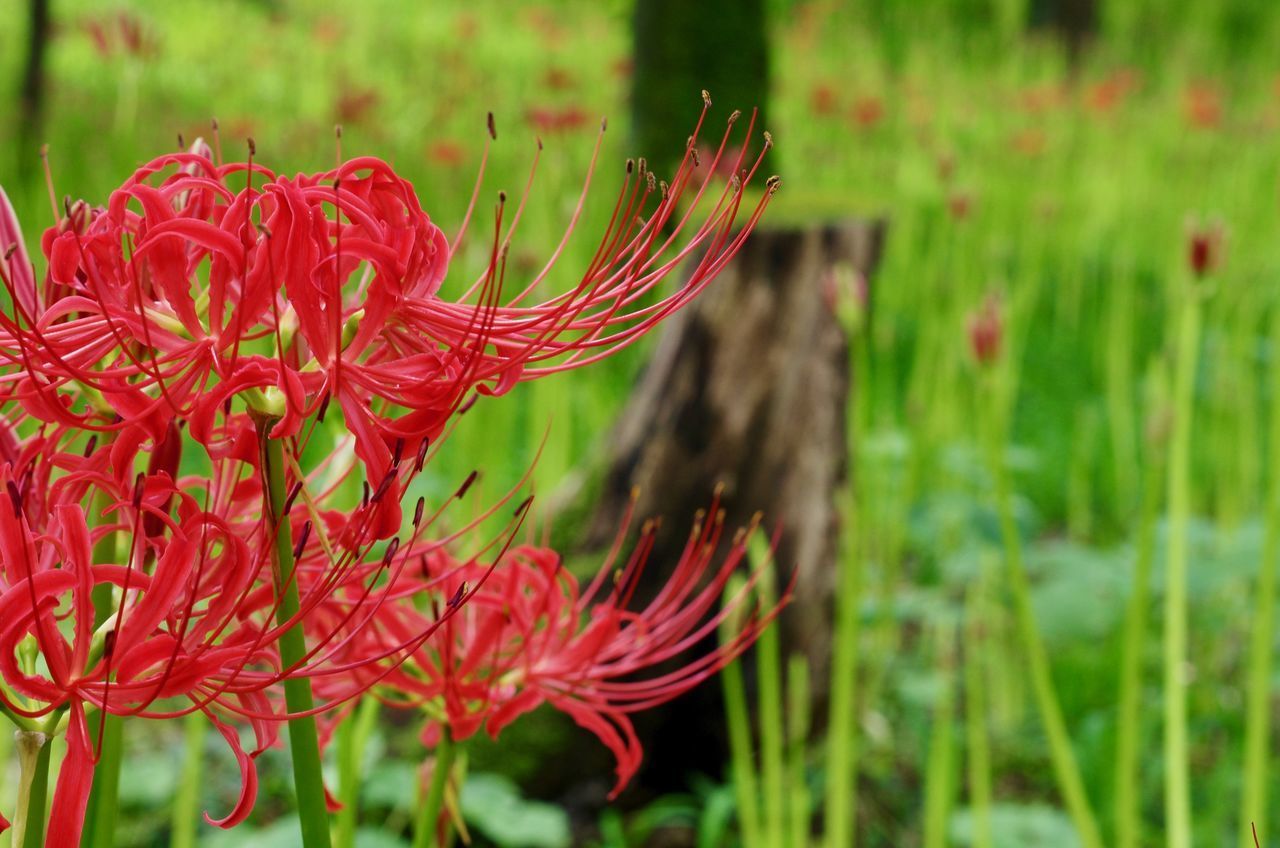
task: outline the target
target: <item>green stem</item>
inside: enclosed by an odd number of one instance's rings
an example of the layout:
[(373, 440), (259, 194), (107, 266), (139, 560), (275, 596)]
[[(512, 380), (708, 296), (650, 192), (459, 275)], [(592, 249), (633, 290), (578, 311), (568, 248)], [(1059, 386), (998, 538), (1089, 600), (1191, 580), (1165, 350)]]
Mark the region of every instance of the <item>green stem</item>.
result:
[[(725, 706), (726, 722), (730, 753), (730, 762), (742, 848), (762, 848), (759, 818), (759, 796), (752, 750), (752, 738), (747, 700), (740, 658), (727, 665), (720, 674)], [(729, 640), (737, 631), (737, 622), (726, 620), (721, 627), (721, 639)], [(731, 597), (741, 590), (741, 580), (733, 580), (725, 587), (725, 597)]]
[[(1014, 514), (1012, 493), (1000, 450), (1002, 428), (994, 427), (989, 429), (987, 446), (991, 473), (995, 484), (998, 516), (1005, 553), (1008, 583), (1013, 603), (1014, 623), (1025, 651), (1036, 707), (1049, 743), (1052, 768), (1069, 814), (1084, 848), (1101, 848), (1101, 837), (1072, 748), (1053, 681), (1047, 650), (1036, 627), (1029, 582), (1023, 558), (1021, 541)], [(1002, 406), (998, 401), (993, 404), (998, 414)]]
[(946, 829), (952, 802), (952, 775), (954, 755), (954, 634), (950, 624), (943, 624), (938, 631), (938, 672), (942, 681), (942, 689), (934, 708), (925, 780), (924, 848), (945, 848), (947, 841)]
[[(109, 714), (103, 719), (89, 721), (91, 730), (96, 737), (101, 726), (100, 759), (95, 768), (86, 817), (86, 823), (82, 844), (86, 848), (111, 848), (114, 843), (121, 765), (123, 757), (123, 718)], [(111, 585), (104, 582), (94, 587), (92, 597), (95, 613), (95, 629), (100, 627), (116, 612)], [(115, 563), (117, 556), (116, 533), (110, 533), (103, 536), (93, 548), (94, 563)], [(92, 516), (96, 520), (111, 503), (109, 496), (101, 494), (95, 498)]]
[(1142, 669), (1150, 600), (1150, 573), (1154, 554), (1160, 483), (1160, 462), (1148, 461), (1144, 491), (1138, 545), (1131, 596), (1125, 618), (1122, 649), (1117, 730), (1115, 807), (1117, 848), (1137, 848), (1140, 838), (1138, 754), (1141, 711)]
[(986, 572), (985, 562), (978, 579), (968, 588), (965, 605), (965, 624), (964, 667), (966, 736), (967, 740), (969, 797), (973, 823), (972, 848), (992, 848), (991, 815), (992, 781), (985, 681)]
[(431, 781), (415, 820), (413, 848), (443, 848), (448, 839), (441, 839), (439, 824), (440, 814), (443, 809), (445, 794), (455, 755), (455, 745), (449, 732), (446, 728), (442, 733), (440, 742), (435, 749), (435, 759)]
[(1194, 389), (1201, 319), (1198, 296), (1193, 290), (1184, 294), (1179, 323), (1174, 376), (1173, 421), (1170, 445), (1168, 490), (1169, 532), (1165, 604), (1164, 661), (1164, 741), (1166, 837), (1169, 848), (1191, 848), (1191, 822), (1185, 666), (1187, 662), (1188, 625), (1187, 612), (1188, 534), (1191, 505), (1191, 441)]
[(857, 808), (856, 770), (857, 766), (857, 720), (855, 703), (858, 668), (858, 647), (860, 631), (859, 606), (861, 591), (861, 570), (855, 530), (856, 516), (854, 497), (850, 492), (845, 513), (847, 521), (839, 564), (834, 641), (830, 675), (829, 726), (826, 759), (825, 834), (827, 848), (852, 848), (855, 844), (854, 824)]
[[(310, 680), (305, 677), (290, 676), (284, 682), (286, 708), (296, 717), (289, 719), (289, 738), (303, 848), (330, 848), (331, 842), (316, 723), (310, 712), (314, 705)], [(273, 563), (278, 590), (281, 594), (276, 621), (282, 626), (296, 617), (300, 609), (299, 590), (294, 576), (293, 545), (290, 524), (283, 514), (287, 492), (282, 441), (268, 437), (270, 422), (259, 422), (259, 437), (263, 452), (262, 469), (270, 513), (275, 531)], [(291, 669), (301, 664), (307, 654), (303, 628), (297, 622), (282, 633), (279, 641), (280, 656), (284, 669)]]
[[(784, 743), (784, 722), (782, 714), (782, 689), (781, 646), (777, 627), (768, 627), (761, 633), (756, 644), (758, 694), (765, 845), (781, 848), (786, 844), (786, 789)], [(767, 567), (757, 586), (762, 608), (768, 609), (774, 605), (773, 569)], [(768, 556), (766, 552), (752, 558), (759, 564)]]
[[(1246, 848), (1254, 848), (1254, 827), (1262, 844), (1267, 842), (1267, 792), (1268, 772), (1267, 761), (1271, 737), (1270, 688), (1274, 635), (1274, 609), (1276, 601), (1276, 565), (1280, 552), (1280, 368), (1273, 367), (1271, 391), (1270, 484), (1264, 546), (1256, 590), (1247, 677), (1244, 758), (1244, 781), (1240, 815), (1240, 844)], [(1280, 346), (1280, 307), (1273, 313), (1272, 344)]]
[(202, 765), (207, 725), (204, 715), (197, 711), (189, 714), (183, 719), (184, 737), (184, 757), (182, 770), (172, 808), (170, 842), (170, 848), (195, 848), (197, 841), (197, 828), (199, 820), (200, 789), (202, 781)]
[(375, 698), (369, 697), (362, 700), (354, 714), (341, 724), (338, 731), (339, 799), (343, 807), (336, 816), (335, 848), (353, 848), (359, 816), (359, 793), (364, 752), (378, 715), (378, 702)]
[(47, 800), (48, 778), (52, 745), (50, 737), (45, 732), (20, 730), (15, 733), (19, 756), (19, 794), (12, 826), (12, 844), (16, 848), (42, 848), (44, 840), (44, 816)]
[(810, 727), (810, 701), (807, 657), (801, 654), (794, 654), (788, 660), (788, 721), (789, 751), (788, 763), (790, 843), (791, 848), (806, 848), (810, 843), (810, 800), (806, 777), (806, 763), (807, 743)]

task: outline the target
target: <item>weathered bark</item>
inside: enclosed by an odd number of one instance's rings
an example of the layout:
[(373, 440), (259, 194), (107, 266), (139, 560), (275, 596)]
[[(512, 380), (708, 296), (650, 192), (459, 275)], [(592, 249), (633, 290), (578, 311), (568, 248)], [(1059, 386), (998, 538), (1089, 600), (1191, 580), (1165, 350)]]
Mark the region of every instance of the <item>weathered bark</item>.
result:
[(847, 418), (850, 382), (848, 341), (834, 314), (827, 282), (835, 266), (847, 262), (866, 276), (877, 262), (884, 231), (882, 223), (856, 222), (823, 227), (757, 231), (699, 302), (669, 322), (651, 361), (610, 440), (606, 472), (586, 536), (596, 544), (614, 535), (635, 485), (639, 490), (637, 517), (662, 516), (665, 530), (652, 559), (657, 568), (677, 557), (693, 514), (707, 505), (717, 484), (722, 484), (728, 526), (745, 524), (757, 510), (764, 512), (766, 526), (782, 529), (776, 557), (783, 573), (796, 569), (795, 607), (785, 618), (788, 639), (819, 668), (826, 663), (839, 517), (835, 498), (847, 474)]
[[(624, 516), (634, 485), (639, 491), (636, 518), (660, 516), (664, 523), (640, 593), (657, 588), (681, 553), (694, 512), (707, 506), (718, 483), (729, 532), (763, 510), (765, 527), (781, 529), (776, 556), (783, 581), (796, 569), (795, 602), (782, 618), (785, 649), (807, 654), (819, 695), (826, 682), (840, 517), (836, 497), (848, 474), (849, 345), (832, 307), (830, 279), (842, 263), (868, 276), (878, 260), (884, 233), (883, 222), (849, 222), (805, 229), (758, 230), (697, 303), (668, 323), (651, 361), (613, 432), (603, 473), (591, 495), (596, 505), (586, 524), (588, 546), (610, 541)], [(721, 707), (715, 687), (705, 687), (638, 723), (646, 742), (646, 766), (641, 781), (645, 790), (667, 791), (680, 787), (692, 771), (722, 768)]]

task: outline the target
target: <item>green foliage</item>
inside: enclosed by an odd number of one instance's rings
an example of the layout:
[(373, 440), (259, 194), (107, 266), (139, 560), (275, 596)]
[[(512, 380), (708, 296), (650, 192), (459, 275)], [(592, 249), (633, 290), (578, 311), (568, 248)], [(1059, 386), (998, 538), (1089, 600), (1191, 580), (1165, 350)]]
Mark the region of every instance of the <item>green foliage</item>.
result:
[(467, 821), (501, 848), (565, 848), (571, 843), (568, 819), (563, 811), (552, 805), (523, 798), (518, 787), (510, 780), (500, 775), (479, 773), (468, 775), (461, 793), (461, 810)]

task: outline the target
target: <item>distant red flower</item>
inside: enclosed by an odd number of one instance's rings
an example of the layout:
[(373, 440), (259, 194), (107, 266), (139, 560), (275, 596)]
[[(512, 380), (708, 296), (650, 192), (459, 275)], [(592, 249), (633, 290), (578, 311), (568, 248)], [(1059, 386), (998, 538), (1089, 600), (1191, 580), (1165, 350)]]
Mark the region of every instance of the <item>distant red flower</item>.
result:
[(107, 59), (123, 53), (138, 59), (154, 52), (154, 44), (146, 34), (141, 20), (135, 15), (125, 11), (119, 11), (113, 14), (88, 18), (83, 21), (82, 26), (102, 58)]
[(1185, 119), (1190, 126), (1202, 129), (1212, 129), (1220, 126), (1223, 118), (1223, 107), (1222, 98), (1217, 89), (1207, 84), (1200, 83), (1188, 86), (1184, 93), (1183, 103)]
[(971, 194), (962, 190), (955, 190), (948, 195), (946, 203), (948, 212), (952, 219), (959, 221), (966, 219), (971, 213), (973, 205), (973, 198)]
[(586, 125), (590, 119), (589, 115), (578, 106), (566, 106), (564, 107), (533, 107), (526, 111), (526, 119), (530, 125), (542, 133), (548, 135), (572, 131)]
[(1037, 157), (1044, 153), (1048, 140), (1044, 131), (1037, 128), (1025, 128), (1013, 134), (1010, 138), (1010, 147), (1018, 153), (1031, 158)]
[(458, 142), (445, 139), (433, 142), (429, 146), (427, 152), (428, 157), (433, 163), (445, 166), (455, 167), (464, 163), (468, 151)]
[(339, 93), (334, 106), (335, 117), (340, 124), (347, 124), (354, 125), (362, 122), (376, 109), (381, 99), (377, 90), (373, 88), (344, 86)]
[(871, 128), (878, 124), (884, 116), (884, 103), (878, 96), (866, 95), (856, 99), (851, 113), (854, 121), (861, 128)]
[(835, 114), (839, 109), (838, 97), (836, 87), (828, 83), (818, 83), (811, 88), (809, 100), (811, 111), (817, 116), (830, 116)]
[(1026, 88), (1018, 95), (1018, 104), (1021, 110), (1032, 115), (1041, 115), (1061, 108), (1067, 101), (1066, 91), (1060, 86), (1056, 85), (1044, 85)]
[(1087, 87), (1084, 97), (1084, 103), (1089, 110), (1100, 115), (1110, 113), (1123, 104), (1124, 100), (1137, 88), (1138, 82), (1137, 76), (1132, 70), (1122, 69)]
[(954, 175), (955, 171), (955, 158), (952, 154), (944, 152), (937, 157), (936, 165), (939, 181), (945, 184), (949, 183)]
[(971, 314), (968, 323), (968, 330), (971, 353), (978, 365), (987, 366), (995, 362), (1000, 356), (1004, 332), (1003, 310), (999, 299), (994, 295), (989, 295), (984, 301), (980, 309)]
[(1225, 230), (1220, 221), (1208, 224), (1194, 223), (1187, 226), (1187, 254), (1188, 266), (1196, 277), (1204, 277), (1218, 269), (1221, 264), (1225, 247)]
[(546, 69), (541, 77), (545, 88), (556, 91), (568, 91), (578, 87), (578, 80), (572, 73), (563, 67), (551, 66)]

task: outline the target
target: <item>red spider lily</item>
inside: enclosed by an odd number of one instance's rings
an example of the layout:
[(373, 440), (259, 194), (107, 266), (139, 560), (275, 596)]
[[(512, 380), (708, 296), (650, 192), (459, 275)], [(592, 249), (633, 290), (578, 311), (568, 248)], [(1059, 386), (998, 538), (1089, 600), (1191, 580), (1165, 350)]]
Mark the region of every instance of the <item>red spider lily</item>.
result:
[[(291, 478), (307, 574), (298, 614), (277, 622), (281, 593), (270, 551), (275, 529), (262, 513), (263, 493), (254, 428), (241, 413), (222, 426), (240, 431), (238, 450), (252, 461), (233, 456), (215, 459), (206, 477), (176, 477), (182, 435), (175, 425), (165, 439), (153, 440), (138, 426), (120, 431), (111, 442), (78, 454), (57, 449), (63, 434), (20, 442), (0, 429), (0, 482), (9, 494), (0, 508), (0, 706), (23, 722), (63, 714), (68, 734), (68, 755), (60, 774), (52, 813), (59, 826), (53, 845), (77, 845), (96, 756), (89, 744), (87, 712), (165, 720), (199, 710), (215, 724), (240, 763), (243, 790), (233, 810), (213, 823), (227, 828), (243, 821), (253, 807), (257, 782), (254, 757), (276, 741), (279, 722), (298, 716), (284, 710), (273, 692), (289, 676), (326, 680), (332, 699), (315, 707), (317, 713), (357, 695), (418, 648), (450, 616), (451, 610), (399, 645), (385, 639), (379, 652), (354, 659), (344, 642), (387, 600), (381, 579), (397, 580), (400, 567), (391, 556), (371, 559), (379, 506), (390, 484), (368, 493), (353, 511), (324, 510), (329, 532), (310, 533), (308, 514), (319, 515), (306, 485), (322, 500), (328, 495), (314, 480), (341, 481), (329, 462), (302, 484)], [(308, 654), (286, 668), (276, 649), (281, 637), (306, 620), (313, 638)], [(96, 543), (110, 535), (127, 542), (114, 562), (95, 562)], [(110, 587), (116, 598), (114, 611), (99, 622), (93, 599), (95, 587)], [(345, 615), (328, 630), (311, 619), (339, 596)], [(250, 725), (258, 745), (252, 753), (242, 749), (237, 723)], [(405, 483), (426, 457), (392, 465)], [(36, 646), (38, 663), (22, 662), (24, 644)], [(418, 510), (413, 541), (431, 525)], [(106, 503), (102, 514), (89, 514), (88, 505)]]
[(999, 298), (994, 295), (988, 295), (981, 308), (969, 317), (968, 330), (971, 352), (976, 362), (982, 366), (987, 366), (995, 362), (1000, 355), (1004, 332), (1003, 310)]
[[(268, 698), (262, 690), (217, 691), (223, 680), (237, 668), (272, 661), (266, 642), (238, 623), (234, 594), (257, 578), (247, 544), (175, 486), (168, 473), (142, 477), (124, 491), (107, 471), (111, 457), (105, 448), (86, 456), (58, 452), (50, 440), (37, 440), (0, 467), (0, 480), (9, 494), (0, 511), (0, 702), (9, 716), (22, 723), (48, 717), (67, 728), (67, 752), (54, 795), (49, 846), (77, 846), (96, 757), (89, 743), (87, 711), (92, 708), (115, 715), (160, 718), (201, 710), (224, 736), (240, 763), (243, 793), (230, 814), (213, 823), (230, 827), (248, 815), (256, 789), (256, 772), (229, 717), (248, 715), (260, 750), (275, 742), (276, 731)], [(129, 537), (130, 543), (117, 562), (95, 562), (94, 545), (110, 533)], [(118, 609), (98, 625), (92, 594), (97, 587), (107, 587), (119, 597)], [(100, 526), (88, 527), (86, 504), (106, 496), (107, 508)], [(145, 518), (155, 518), (163, 528), (151, 534), (144, 531)], [(174, 699), (188, 699), (188, 707), (174, 707)], [(34, 646), (36, 657), (20, 646)], [(167, 513), (172, 502), (176, 519)]]
[(884, 116), (885, 110), (883, 102), (879, 97), (872, 95), (865, 95), (856, 99), (850, 114), (854, 122), (859, 128), (868, 129), (877, 125)]
[(533, 127), (545, 134), (552, 134), (571, 131), (583, 127), (589, 122), (590, 118), (586, 112), (577, 106), (567, 106), (562, 108), (544, 107), (537, 107), (529, 109), (526, 113), (526, 121)]
[[(3, 323), (0, 352), (21, 369), (3, 378), (31, 415), (62, 424), (101, 430), (138, 422), (159, 438), (173, 416), (191, 421), (191, 435), (218, 453), (209, 425), (220, 407), (237, 395), (273, 410), (275, 438), (295, 436), (307, 418), (320, 418), (336, 398), (371, 481), (387, 475), (393, 444), (437, 437), (473, 387), (489, 395), (504, 392), (517, 382), (594, 361), (634, 341), (695, 296), (736, 253), (778, 185), (774, 178), (744, 223), (738, 220), (744, 187), (761, 164), (729, 151), (727, 130), (709, 165), (733, 173), (721, 191), (695, 183), (697, 132), (669, 185), (629, 163), (620, 198), (593, 260), (574, 287), (537, 305), (526, 303), (549, 277), (565, 243), (519, 292), (502, 304), (506, 256), (524, 207), (521, 201), (504, 233), (501, 204), (488, 268), (457, 303), (438, 296), (453, 246), (423, 210), (411, 185), (378, 158), (358, 158), (326, 173), (285, 179), (251, 162), (220, 165), (206, 146), (161, 157), (138, 170), (84, 226), (61, 226), (44, 239), (50, 268), (42, 292)], [(684, 287), (660, 300), (645, 297), (679, 266), (697, 256)], [(568, 228), (571, 233), (584, 205), (590, 177)], [(713, 207), (696, 226), (693, 216), (704, 203)], [(75, 408), (66, 393), (89, 399)]]
[(722, 609), (717, 607), (729, 578), (743, 561), (749, 530), (740, 531), (717, 564), (724, 515), (713, 510), (713, 517), (697, 522), (680, 560), (663, 587), (648, 603), (634, 605), (634, 594), (653, 542), (653, 528), (647, 525), (636, 548), (620, 570), (613, 571), (618, 545), (585, 588), (552, 550), (522, 545), (498, 557), (494, 566), (474, 559), (460, 563), (441, 547), (420, 557), (419, 575), (406, 575), (397, 603), (385, 605), (375, 627), (363, 633), (369, 645), (386, 638), (398, 643), (439, 615), (439, 602), (427, 598), (470, 598), (442, 627), (443, 631), (388, 676), (384, 698), (395, 707), (421, 706), (429, 712), (424, 738), (433, 745), (444, 728), (456, 739), (465, 739), (482, 728), (495, 737), (512, 721), (546, 702), (598, 737), (617, 757), (615, 796), (637, 771), (643, 753), (629, 716), (672, 700), (712, 676), (747, 649), (790, 597), (768, 610), (755, 609), (733, 637), (710, 652), (672, 665), (749, 602), (758, 569)]
[(1214, 129), (1221, 125), (1224, 113), (1223, 99), (1218, 89), (1210, 84), (1202, 83), (1188, 85), (1183, 94), (1183, 108), (1185, 120), (1190, 126), (1200, 129)]
[(1215, 271), (1221, 265), (1226, 245), (1226, 232), (1221, 222), (1217, 221), (1208, 224), (1190, 222), (1187, 226), (1187, 255), (1188, 267), (1197, 278), (1201, 278)]

